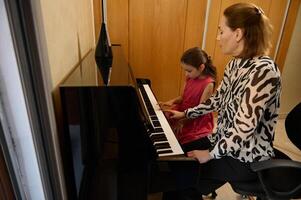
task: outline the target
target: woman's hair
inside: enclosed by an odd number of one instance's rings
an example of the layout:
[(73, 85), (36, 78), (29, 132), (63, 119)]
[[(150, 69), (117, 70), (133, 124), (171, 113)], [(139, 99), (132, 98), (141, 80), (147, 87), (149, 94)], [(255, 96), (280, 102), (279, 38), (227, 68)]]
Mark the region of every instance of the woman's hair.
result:
[(253, 4), (249, 3), (238, 3), (232, 5), (224, 10), (224, 16), (226, 17), (227, 25), (233, 30), (237, 30), (235, 29), (240, 28), (243, 30), (244, 48), (240, 56), (238, 57), (247, 58), (253, 57), (259, 55), (267, 55), (269, 52), (271, 46), (271, 42), (272, 26), (269, 19), (265, 15), (262, 9)]
[(204, 64), (205, 66), (203, 73), (203, 74), (211, 76), (215, 81), (216, 77), (216, 67), (212, 64), (212, 60), (211, 59), (207, 54), (207, 53), (200, 48), (199, 47), (195, 47), (189, 49), (184, 52), (181, 58), (181, 62), (185, 64), (189, 65), (196, 68), (197, 69), (199, 68), (201, 64)]

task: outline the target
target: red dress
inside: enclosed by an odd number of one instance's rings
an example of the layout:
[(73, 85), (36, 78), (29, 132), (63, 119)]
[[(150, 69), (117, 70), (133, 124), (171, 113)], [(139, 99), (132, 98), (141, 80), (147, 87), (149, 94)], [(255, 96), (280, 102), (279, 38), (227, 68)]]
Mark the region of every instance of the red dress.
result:
[[(178, 140), (182, 144), (188, 143), (199, 139), (204, 137), (212, 133), (214, 125), (213, 116), (212, 112), (199, 117), (195, 119), (192, 119), (185, 121), (184, 125), (181, 131), (176, 135)], [(189, 108), (194, 107), (200, 104), (200, 100), (206, 86), (210, 83), (215, 82), (211, 77), (207, 77), (203, 79), (193, 79), (187, 78), (182, 98), (183, 99), (181, 103), (176, 105), (173, 108), (174, 110), (183, 111)], [(178, 122), (173, 120), (170, 125), (173, 126)]]

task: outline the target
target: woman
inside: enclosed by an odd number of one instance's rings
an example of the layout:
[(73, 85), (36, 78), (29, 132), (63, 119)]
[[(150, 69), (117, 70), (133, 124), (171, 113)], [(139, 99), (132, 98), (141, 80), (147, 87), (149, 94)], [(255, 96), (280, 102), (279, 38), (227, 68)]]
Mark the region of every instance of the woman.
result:
[(249, 167), (250, 163), (269, 159), (274, 156), (273, 145), (272, 145), (278, 115), (281, 85), (279, 69), (271, 58), (267, 56), (271, 43), (271, 25), (268, 19), (260, 8), (253, 4), (245, 3), (239, 3), (226, 8), (221, 19), (217, 39), (224, 54), (233, 56), (233, 59), (226, 66), (223, 79), (215, 94), (205, 102), (193, 108), (188, 109), (183, 112), (171, 111), (173, 118), (178, 119), (185, 118), (192, 119), (213, 111), (218, 111), (217, 128), (215, 134), (208, 136), (213, 146), (207, 150), (196, 150), (188, 152), (188, 156), (196, 159), (202, 164), (200, 173), (199, 183), (197, 187), (164, 194), (164, 199), (200, 199), (200, 194), (207, 194), (217, 189), (227, 182), (240, 181), (252, 181), (258, 177)]

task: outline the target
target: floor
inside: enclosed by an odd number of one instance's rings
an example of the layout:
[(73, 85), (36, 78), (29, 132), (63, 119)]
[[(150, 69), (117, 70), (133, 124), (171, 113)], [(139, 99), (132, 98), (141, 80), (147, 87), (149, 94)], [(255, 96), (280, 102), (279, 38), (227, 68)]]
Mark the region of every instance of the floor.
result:
[[(301, 151), (291, 143), (286, 135), (284, 125), (284, 119), (279, 119), (277, 125), (274, 146), (278, 149), (285, 153), (293, 159), (301, 162)], [(243, 198), (239, 195), (234, 192), (229, 184), (227, 184), (217, 190), (217, 192), (218, 196), (217, 196), (216, 200), (239, 200), (246, 199), (248, 198)], [(148, 200), (161, 200), (161, 194), (159, 193), (157, 194), (153, 194), (149, 196)], [(203, 198), (206, 199), (211, 199), (209, 198)]]

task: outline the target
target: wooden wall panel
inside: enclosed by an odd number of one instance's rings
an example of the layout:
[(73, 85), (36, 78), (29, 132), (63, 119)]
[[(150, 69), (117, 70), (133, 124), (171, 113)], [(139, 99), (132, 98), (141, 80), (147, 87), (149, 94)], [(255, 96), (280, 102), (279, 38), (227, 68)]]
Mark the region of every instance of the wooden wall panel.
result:
[(134, 69), (135, 77), (143, 77), (150, 78), (152, 82), (152, 88), (156, 95), (161, 100), (165, 100), (177, 96), (180, 85), (181, 77), (181, 69), (179, 63), (179, 59), (183, 51), (184, 41), (185, 22), (187, 2), (186, 0), (131, 0), (130, 7), (129, 28), (129, 37), (130, 53), (129, 57), (130, 63)]
[[(183, 51), (184, 51), (192, 47), (198, 46), (201, 47), (204, 34), (206, 11), (207, 1), (205, 0), (188, 0), (187, 4), (186, 17), (185, 33), (184, 38), (184, 47)], [(181, 69), (181, 81), (179, 91), (179, 95), (183, 89), (184, 84), (185, 80), (185, 75), (183, 69)]]
[(210, 9), (209, 13), (207, 29), (205, 45), (205, 49), (209, 56), (214, 57), (214, 55), (216, 44), (215, 46), (216, 41), (216, 37), (218, 33), (218, 29), (217, 28), (219, 24), (221, 9), (221, 5), (222, 1), (218, 0), (212, 0), (210, 5)]
[(219, 47), (218, 41), (216, 40), (219, 21), (222, 15), (225, 8), (235, 3), (242, 2), (250, 2), (255, 4), (262, 8), (267, 16), (269, 17), (274, 27), (274, 31), (272, 41), (273, 47), (270, 54), (273, 57), (275, 49), (279, 36), (281, 27), (285, 12), (287, 0), (283, 0), (275, 2), (271, 0), (267, 0), (263, 1), (259, 0), (247, 0), (243, 1), (239, 0), (212, 0), (211, 4), (209, 17), (208, 24), (208, 31), (206, 41), (205, 49), (211, 56), (212, 54), (213, 61), (217, 68), (218, 80), (219, 83), (223, 76), (224, 68), (229, 60), (231, 59), (231, 56), (227, 56), (222, 53)]
[(188, 16), (186, 18), (185, 35), (184, 50), (188, 50), (186, 49), (196, 46), (202, 46), (202, 41), (204, 33), (204, 27), (205, 23), (206, 11), (207, 1), (205, 0), (188, 0), (186, 15)]
[(128, 18), (129, 14), (128, 12), (129, 0), (107, 0), (107, 24), (111, 42), (113, 44), (121, 44), (124, 52), (125, 58), (128, 62), (128, 35), (129, 29)]
[[(108, 3), (108, 26), (112, 43), (121, 43), (124, 49), (126, 58), (132, 66), (137, 77), (142, 77), (151, 79), (152, 83), (152, 87), (157, 96), (161, 100), (166, 100), (178, 95), (185, 79), (179, 61), (183, 51), (193, 46), (201, 46), (204, 30), (207, 0), (110, 0)], [(223, 75), (225, 65), (232, 57), (223, 55), (216, 40), (218, 24), (223, 11), (227, 7), (232, 4), (239, 2), (251, 2), (261, 7), (269, 17), (274, 25), (273, 46), (270, 54), (273, 56), (280, 32), (288, 0), (281, 0), (277, 1), (267, 0), (211, 0), (206, 37), (205, 49), (212, 58), (214, 63), (217, 67), (219, 82)], [(286, 50), (288, 46), (281, 43), (279, 50), (281, 54), (277, 60), (285, 61)], [(284, 43), (288, 43), (290, 39), (290, 35), (285, 31), (288, 39), (283, 40)], [(299, 5), (299, 0), (290, 0), (295, 5)], [(94, 14), (99, 16), (102, 13), (95, 11), (94, 7)], [(290, 26), (292, 32), (294, 23)]]
[(102, 17), (101, 3), (100, 0), (93, 0), (93, 9), (94, 19), (94, 23), (95, 39), (96, 43), (97, 43), (99, 35), (100, 28)]
[(284, 28), (284, 30), (279, 47), (278, 53), (276, 57), (276, 62), (278, 65), (281, 71), (282, 71), (285, 63), (286, 56), (290, 42), (292, 34), (294, 29), (297, 16), (299, 8), (300, 8), (300, 0), (291, 0), (288, 12), (288, 14)]
[(282, 25), (285, 18), (285, 13), (288, 2), (288, 0), (279, 0), (275, 1), (271, 1), (268, 16), (271, 21), (272, 25), (273, 23), (273, 28), (272, 43), (273, 45), (270, 52), (270, 56), (275, 59), (275, 52), (276, 48), (281, 32)]

